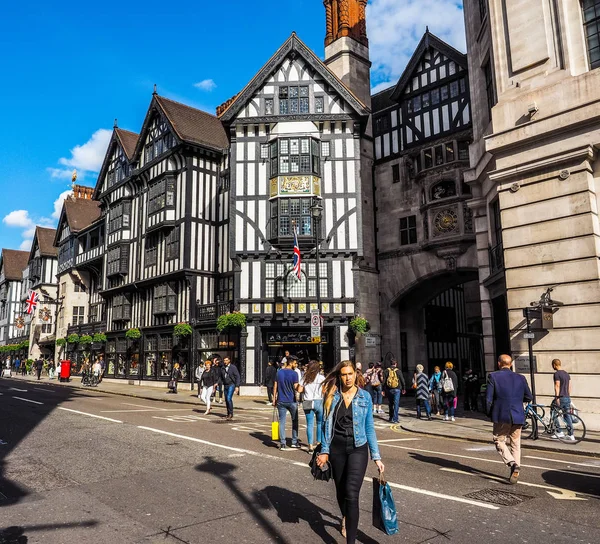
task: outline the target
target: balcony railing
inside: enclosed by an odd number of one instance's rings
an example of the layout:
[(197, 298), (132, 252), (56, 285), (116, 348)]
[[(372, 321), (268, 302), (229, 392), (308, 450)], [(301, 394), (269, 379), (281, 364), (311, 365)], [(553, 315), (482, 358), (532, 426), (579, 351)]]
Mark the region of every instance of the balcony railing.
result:
[(69, 325), (67, 331), (67, 336), (71, 334), (76, 334), (80, 336), (85, 335), (89, 335), (91, 336), (96, 333), (105, 333), (107, 329), (107, 321), (101, 321), (99, 322), (95, 322), (78, 325)]
[(233, 308), (232, 302), (228, 301), (223, 302), (218, 302), (206, 305), (197, 305), (196, 316), (196, 323), (214, 323), (220, 316), (231, 312)]
[(490, 248), (489, 249), (489, 256), (490, 276), (504, 269), (503, 246), (501, 242), (495, 246)]

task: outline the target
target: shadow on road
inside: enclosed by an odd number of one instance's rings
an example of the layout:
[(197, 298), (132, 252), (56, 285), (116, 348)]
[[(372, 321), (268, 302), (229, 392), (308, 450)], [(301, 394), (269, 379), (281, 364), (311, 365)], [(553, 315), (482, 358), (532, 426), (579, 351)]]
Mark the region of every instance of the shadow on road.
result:
[(249, 434), (250, 437), (260, 440), (265, 447), (278, 449), (278, 443), (274, 441), (271, 436), (263, 432), (254, 432)]
[(54, 531), (62, 529), (77, 528), (86, 527), (90, 528), (98, 525), (98, 521), (94, 520), (88, 520), (90, 521), (63, 523), (30, 525), (24, 526), (12, 526), (4, 529), (0, 528), (0, 544), (25, 544), (28, 542), (28, 538), (25, 534), (26, 532), (47, 531)]
[(554, 471), (548, 471), (541, 474), (546, 483), (558, 487), (578, 493), (585, 493), (593, 496), (600, 500), (600, 479), (595, 475), (589, 475), (582, 473), (569, 472), (569, 473)]
[[(434, 457), (412, 452), (408, 454), (417, 461), (437, 465), (441, 467), (464, 472), (471, 474), (494, 477), (495, 478), (509, 475), (507, 470), (502, 474), (489, 472), (477, 469), (459, 462), (440, 457)], [(504, 483), (508, 484), (508, 480)]]

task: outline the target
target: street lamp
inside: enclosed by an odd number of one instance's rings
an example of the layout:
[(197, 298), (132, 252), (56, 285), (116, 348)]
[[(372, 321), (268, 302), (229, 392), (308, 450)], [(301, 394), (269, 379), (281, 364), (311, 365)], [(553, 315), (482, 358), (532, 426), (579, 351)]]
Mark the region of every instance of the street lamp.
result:
[[(320, 225), (323, 209), (323, 208), (318, 199), (315, 199), (311, 207), (311, 213), (314, 221), (313, 222), (315, 240), (316, 258), (316, 289), (317, 307), (319, 314), (319, 319), (321, 319), (321, 304), (320, 281), (320, 254), (319, 250), (320, 238)], [(322, 345), (321, 340), (322, 330), (319, 336), (319, 341), (317, 345), (317, 354), (320, 362), (322, 359)]]

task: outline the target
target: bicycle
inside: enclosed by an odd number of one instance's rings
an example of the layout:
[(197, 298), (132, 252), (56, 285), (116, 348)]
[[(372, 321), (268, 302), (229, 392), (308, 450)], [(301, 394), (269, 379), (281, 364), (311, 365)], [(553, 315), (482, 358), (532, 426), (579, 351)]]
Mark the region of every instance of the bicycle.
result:
[(87, 386), (94, 387), (98, 386), (99, 382), (99, 378), (95, 373), (91, 372), (85, 372), (82, 377), (82, 382), (81, 382), (83, 386)]
[(529, 403), (525, 409), (525, 423), (522, 428), (522, 437), (525, 439), (531, 439), (536, 440), (539, 436), (539, 425), (542, 425), (546, 434), (555, 436), (562, 442), (570, 444), (576, 444), (585, 438), (586, 430), (585, 424), (578, 414), (576, 409), (572, 408), (569, 414), (571, 418), (573, 435), (574, 439), (569, 436), (568, 427), (564, 412), (557, 403), (553, 402), (550, 406), (550, 411), (549, 418), (546, 418), (546, 405), (536, 404)]

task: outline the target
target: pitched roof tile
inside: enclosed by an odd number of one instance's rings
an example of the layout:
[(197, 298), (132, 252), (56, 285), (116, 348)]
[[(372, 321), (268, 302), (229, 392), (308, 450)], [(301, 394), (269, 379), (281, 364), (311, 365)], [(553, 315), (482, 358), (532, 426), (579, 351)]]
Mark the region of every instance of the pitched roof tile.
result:
[(9, 249), (2, 249), (2, 256), (5, 280), (22, 280), (22, 272), (27, 266), (29, 258), (29, 252)]
[(116, 127), (115, 130), (120, 140), (127, 157), (129, 160), (133, 157), (138, 140), (139, 135), (133, 132)]
[(57, 249), (54, 245), (54, 241), (56, 233), (56, 229), (48, 228), (37, 226), (36, 229), (36, 236), (40, 250), (41, 256), (46, 256), (57, 257)]
[(100, 202), (88, 199), (72, 198), (67, 198), (64, 202), (65, 210), (67, 219), (71, 232), (76, 233), (85, 228), (95, 221), (101, 215), (100, 206)]

